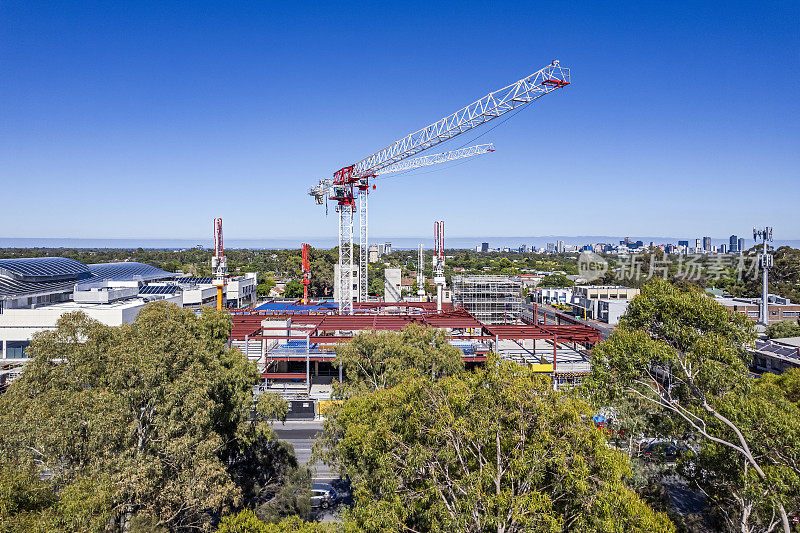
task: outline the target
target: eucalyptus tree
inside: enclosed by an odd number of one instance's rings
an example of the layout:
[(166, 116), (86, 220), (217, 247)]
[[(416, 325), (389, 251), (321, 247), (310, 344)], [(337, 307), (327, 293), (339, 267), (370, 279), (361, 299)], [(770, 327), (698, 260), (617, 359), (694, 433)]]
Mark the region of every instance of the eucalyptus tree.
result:
[(797, 512), (800, 492), (800, 471), (797, 460), (800, 456), (800, 438), (791, 423), (798, 420), (797, 399), (793, 400), (768, 378), (754, 379), (748, 373), (750, 357), (745, 347), (754, 340), (753, 325), (745, 315), (727, 310), (698, 290), (682, 290), (662, 280), (653, 280), (632, 300), (614, 335), (593, 349), (593, 372), (585, 388), (601, 406), (637, 401), (641, 409), (680, 427), (700, 448), (683, 460), (683, 473), (693, 481), (695, 487), (706, 493), (714, 511), (726, 527), (739, 531), (769, 531), (779, 528), (790, 531), (788, 512)]

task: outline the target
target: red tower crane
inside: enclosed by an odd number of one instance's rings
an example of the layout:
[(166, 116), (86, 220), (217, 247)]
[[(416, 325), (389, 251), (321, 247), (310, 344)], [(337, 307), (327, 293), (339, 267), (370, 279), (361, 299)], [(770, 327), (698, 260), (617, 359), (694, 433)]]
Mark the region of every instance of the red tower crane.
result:
[[(323, 179), (308, 191), (320, 205), (327, 199), (336, 202), (336, 209), (339, 214), (339, 270), (337, 279), (339, 310), (340, 314), (353, 314), (353, 214), (356, 209), (356, 196), (359, 200), (360, 243), (359, 286), (358, 296), (360, 300), (366, 299), (367, 279), (367, 195), (370, 179), (419, 153), (534, 101), (540, 97), (570, 84), (570, 71), (557, 61), (501, 89), (492, 92), (446, 117), (400, 139), (381, 150), (354, 164), (343, 167), (333, 174), (333, 179)], [(454, 158), (469, 157), (478, 146), (452, 152)]]

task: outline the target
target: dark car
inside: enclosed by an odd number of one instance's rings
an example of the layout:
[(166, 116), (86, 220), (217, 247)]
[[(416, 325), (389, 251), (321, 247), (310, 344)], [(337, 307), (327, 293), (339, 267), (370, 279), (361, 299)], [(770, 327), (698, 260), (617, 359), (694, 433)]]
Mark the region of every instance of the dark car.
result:
[(338, 499), (338, 495), (335, 490), (330, 484), (324, 483), (316, 483), (312, 485), (310, 493), (310, 502), (312, 507), (326, 509), (335, 505)]
[(644, 457), (648, 459), (659, 460), (674, 461), (683, 453), (683, 448), (668, 442), (656, 442), (649, 445), (644, 452)]

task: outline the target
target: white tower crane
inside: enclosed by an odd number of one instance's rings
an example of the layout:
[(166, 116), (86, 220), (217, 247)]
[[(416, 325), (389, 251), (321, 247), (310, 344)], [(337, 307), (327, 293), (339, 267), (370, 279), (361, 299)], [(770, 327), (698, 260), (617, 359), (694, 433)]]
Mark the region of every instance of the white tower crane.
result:
[[(335, 172), (332, 179), (323, 179), (308, 191), (319, 204), (328, 199), (337, 202), (336, 209), (339, 214), (339, 291), (338, 297), (340, 314), (352, 314), (353, 258), (353, 213), (356, 208), (356, 196), (359, 196), (360, 248), (359, 299), (366, 300), (367, 284), (367, 195), (369, 188), (369, 180), (383, 171), (428, 149), (514, 110), (570, 83), (570, 71), (556, 60), (549, 65), (518, 81), (491, 93), (447, 116), (398, 140), (381, 150), (352, 165), (346, 166)], [(478, 153), (467, 153), (479, 147), (474, 147), (461, 151), (460, 157), (469, 157)], [(425, 164), (435, 164), (442, 161), (437, 160)]]

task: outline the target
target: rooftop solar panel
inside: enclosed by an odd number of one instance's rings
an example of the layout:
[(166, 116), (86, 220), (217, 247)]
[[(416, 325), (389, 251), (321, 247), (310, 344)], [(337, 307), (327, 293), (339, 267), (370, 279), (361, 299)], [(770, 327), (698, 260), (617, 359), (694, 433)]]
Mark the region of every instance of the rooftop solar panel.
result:
[(109, 263), (93, 264), (88, 266), (89, 270), (96, 276), (101, 279), (105, 279), (117, 281), (148, 280), (167, 279), (174, 275), (151, 265), (137, 262), (118, 262), (116, 263)]
[(175, 285), (149, 285), (143, 287), (139, 290), (139, 294), (149, 294), (153, 295), (164, 294), (174, 294), (181, 289)]
[(41, 258), (0, 259), (0, 274), (13, 278), (26, 280), (49, 279), (77, 279), (88, 276), (89, 272), (88, 267), (82, 263), (72, 259), (57, 257), (43, 257)]

